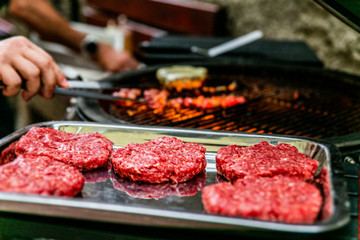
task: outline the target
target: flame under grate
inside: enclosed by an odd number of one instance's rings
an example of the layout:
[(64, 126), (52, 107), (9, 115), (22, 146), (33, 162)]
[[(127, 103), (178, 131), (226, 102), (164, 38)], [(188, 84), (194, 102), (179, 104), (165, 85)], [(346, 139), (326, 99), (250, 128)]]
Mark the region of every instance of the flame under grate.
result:
[[(268, 72), (261, 74), (257, 72), (240, 73), (211, 73), (206, 83), (209, 87), (221, 84), (228, 84), (236, 80), (238, 86), (234, 94), (245, 96), (247, 103), (226, 108), (205, 109), (187, 108), (178, 108), (167, 107), (162, 111), (150, 109), (138, 102), (129, 108), (122, 108), (106, 102), (100, 104), (107, 114), (111, 115), (122, 122), (127, 122), (132, 124), (162, 126), (232, 131), (240, 131), (256, 133), (270, 133), (322, 138), (345, 135), (356, 132), (360, 132), (360, 88), (358, 83), (342, 81), (335, 77), (325, 78), (321, 75), (294, 74), (290, 73), (282, 74)], [(156, 82), (153, 76), (140, 78), (146, 82)]]

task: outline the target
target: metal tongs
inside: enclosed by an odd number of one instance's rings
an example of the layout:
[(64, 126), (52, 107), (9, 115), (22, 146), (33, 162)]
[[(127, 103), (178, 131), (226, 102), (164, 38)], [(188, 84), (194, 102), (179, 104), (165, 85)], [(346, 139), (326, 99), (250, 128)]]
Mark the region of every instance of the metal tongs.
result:
[[(102, 81), (96, 82), (82, 81), (72, 80), (68, 80), (69, 88), (63, 88), (56, 86), (54, 90), (54, 94), (70, 96), (89, 98), (95, 99), (106, 100), (116, 101), (117, 100), (123, 100), (143, 102), (145, 99), (137, 99), (114, 96), (96, 91), (97, 90), (119, 88), (119, 86), (115, 86), (115, 82), (107, 81), (109, 82), (100, 82)], [(0, 80), (0, 89), (4, 87), (4, 83)], [(22, 88), (25, 89), (26, 87), (23, 80)], [(120, 87), (127, 87), (125, 85)]]
[(112, 82), (93, 82), (79, 81), (75, 81), (69, 80), (68, 83), (69, 84), (69, 88), (67, 88), (55, 87), (54, 92), (54, 94), (72, 96), (88, 98), (113, 101), (120, 100), (135, 101), (142, 102), (145, 100), (136, 98), (138, 99), (129, 98), (114, 96), (110, 94), (102, 93), (95, 90), (111, 89), (115, 88), (114, 83)]

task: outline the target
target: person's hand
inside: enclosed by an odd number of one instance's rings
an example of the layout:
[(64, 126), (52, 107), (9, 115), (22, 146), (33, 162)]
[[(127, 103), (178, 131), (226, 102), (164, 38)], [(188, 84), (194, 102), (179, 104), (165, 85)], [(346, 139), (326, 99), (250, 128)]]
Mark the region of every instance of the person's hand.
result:
[(21, 36), (13, 37), (0, 41), (0, 79), (5, 85), (2, 91), (4, 96), (14, 96), (20, 93), (22, 81), (25, 81), (26, 89), (22, 92), (22, 96), (25, 101), (29, 100), (38, 93), (46, 98), (51, 98), (56, 85), (66, 88), (68, 87), (67, 80), (51, 56), (42, 49), (34, 44), (26, 38)]
[(135, 69), (138, 67), (139, 63), (133, 58), (131, 54), (125, 51), (120, 51), (122, 52), (117, 51), (109, 45), (104, 43), (99, 43), (98, 47), (98, 51), (96, 54), (95, 59), (99, 64), (102, 67), (106, 70), (112, 72), (116, 72), (130, 70)]

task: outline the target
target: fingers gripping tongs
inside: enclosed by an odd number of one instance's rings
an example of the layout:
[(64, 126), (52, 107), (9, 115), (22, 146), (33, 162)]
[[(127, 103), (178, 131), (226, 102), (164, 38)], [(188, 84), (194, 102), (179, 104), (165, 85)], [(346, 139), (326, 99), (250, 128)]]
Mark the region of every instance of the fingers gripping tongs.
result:
[[(69, 88), (63, 88), (56, 86), (54, 90), (54, 94), (70, 96), (89, 98), (105, 100), (113, 100), (111, 101), (120, 100), (142, 101), (142, 99), (136, 99), (119, 97), (104, 93), (101, 93), (100, 90), (111, 89), (117, 88), (114, 86), (114, 82), (98, 82), (80, 81), (68, 80)], [(0, 80), (0, 89), (6, 85)], [(22, 88), (24, 89), (27, 87), (23, 83)], [(25, 83), (25, 81), (22, 82)]]

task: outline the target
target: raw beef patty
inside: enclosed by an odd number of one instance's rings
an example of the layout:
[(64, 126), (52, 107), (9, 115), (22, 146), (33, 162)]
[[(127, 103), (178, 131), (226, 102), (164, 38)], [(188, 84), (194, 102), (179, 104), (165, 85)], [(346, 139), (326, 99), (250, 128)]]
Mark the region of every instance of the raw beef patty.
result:
[(82, 189), (84, 184), (84, 177), (76, 168), (61, 162), (53, 160), (48, 157), (43, 156), (21, 155), (11, 162), (0, 166), (0, 191), (14, 192), (19, 193), (34, 194), (60, 196), (67, 196), (69, 197), (77, 195)]
[(186, 143), (174, 137), (167, 137), (163, 136), (141, 144), (131, 143), (123, 148), (120, 148), (114, 151), (111, 157), (111, 161), (115, 172), (122, 177), (128, 178), (134, 181), (141, 181), (153, 183), (172, 182), (183, 182), (191, 179), (204, 170), (206, 166), (206, 162), (205, 155), (206, 149), (200, 145), (195, 143)]
[(281, 143), (275, 146), (271, 145), (267, 141), (263, 141), (253, 146), (245, 147), (234, 145), (232, 145), (225, 147), (219, 149), (216, 156), (216, 166), (218, 173), (222, 175), (230, 181), (234, 181), (245, 176), (251, 175), (262, 176), (273, 176), (278, 175), (295, 176), (305, 180), (312, 179), (318, 167), (318, 161), (308, 158), (303, 154), (298, 151), (296, 147), (286, 144)]
[(208, 186), (203, 189), (202, 198), (204, 206), (206, 212), (216, 214), (231, 216), (238, 216), (246, 218), (253, 218), (262, 220), (283, 222), (290, 223), (313, 223), (316, 219), (320, 210), (322, 202), (322, 198), (319, 190), (314, 186), (299, 179), (280, 175), (273, 177), (248, 176), (242, 179), (237, 180), (234, 184), (224, 182)]
[(79, 134), (67, 133), (51, 128), (32, 127), (28, 132), (28, 133), (21, 137), (19, 141), (16, 145), (16, 155), (27, 154), (42, 156), (47, 156), (54, 159), (71, 165), (75, 167), (79, 170), (90, 170), (102, 167), (106, 167), (112, 151), (112, 142), (97, 132), (91, 133), (85, 133)]
[(15, 149), (17, 142), (16, 140), (15, 142), (13, 142), (6, 148), (1, 152), (0, 163), (0, 165), (2, 165), (12, 161), (16, 158)]

